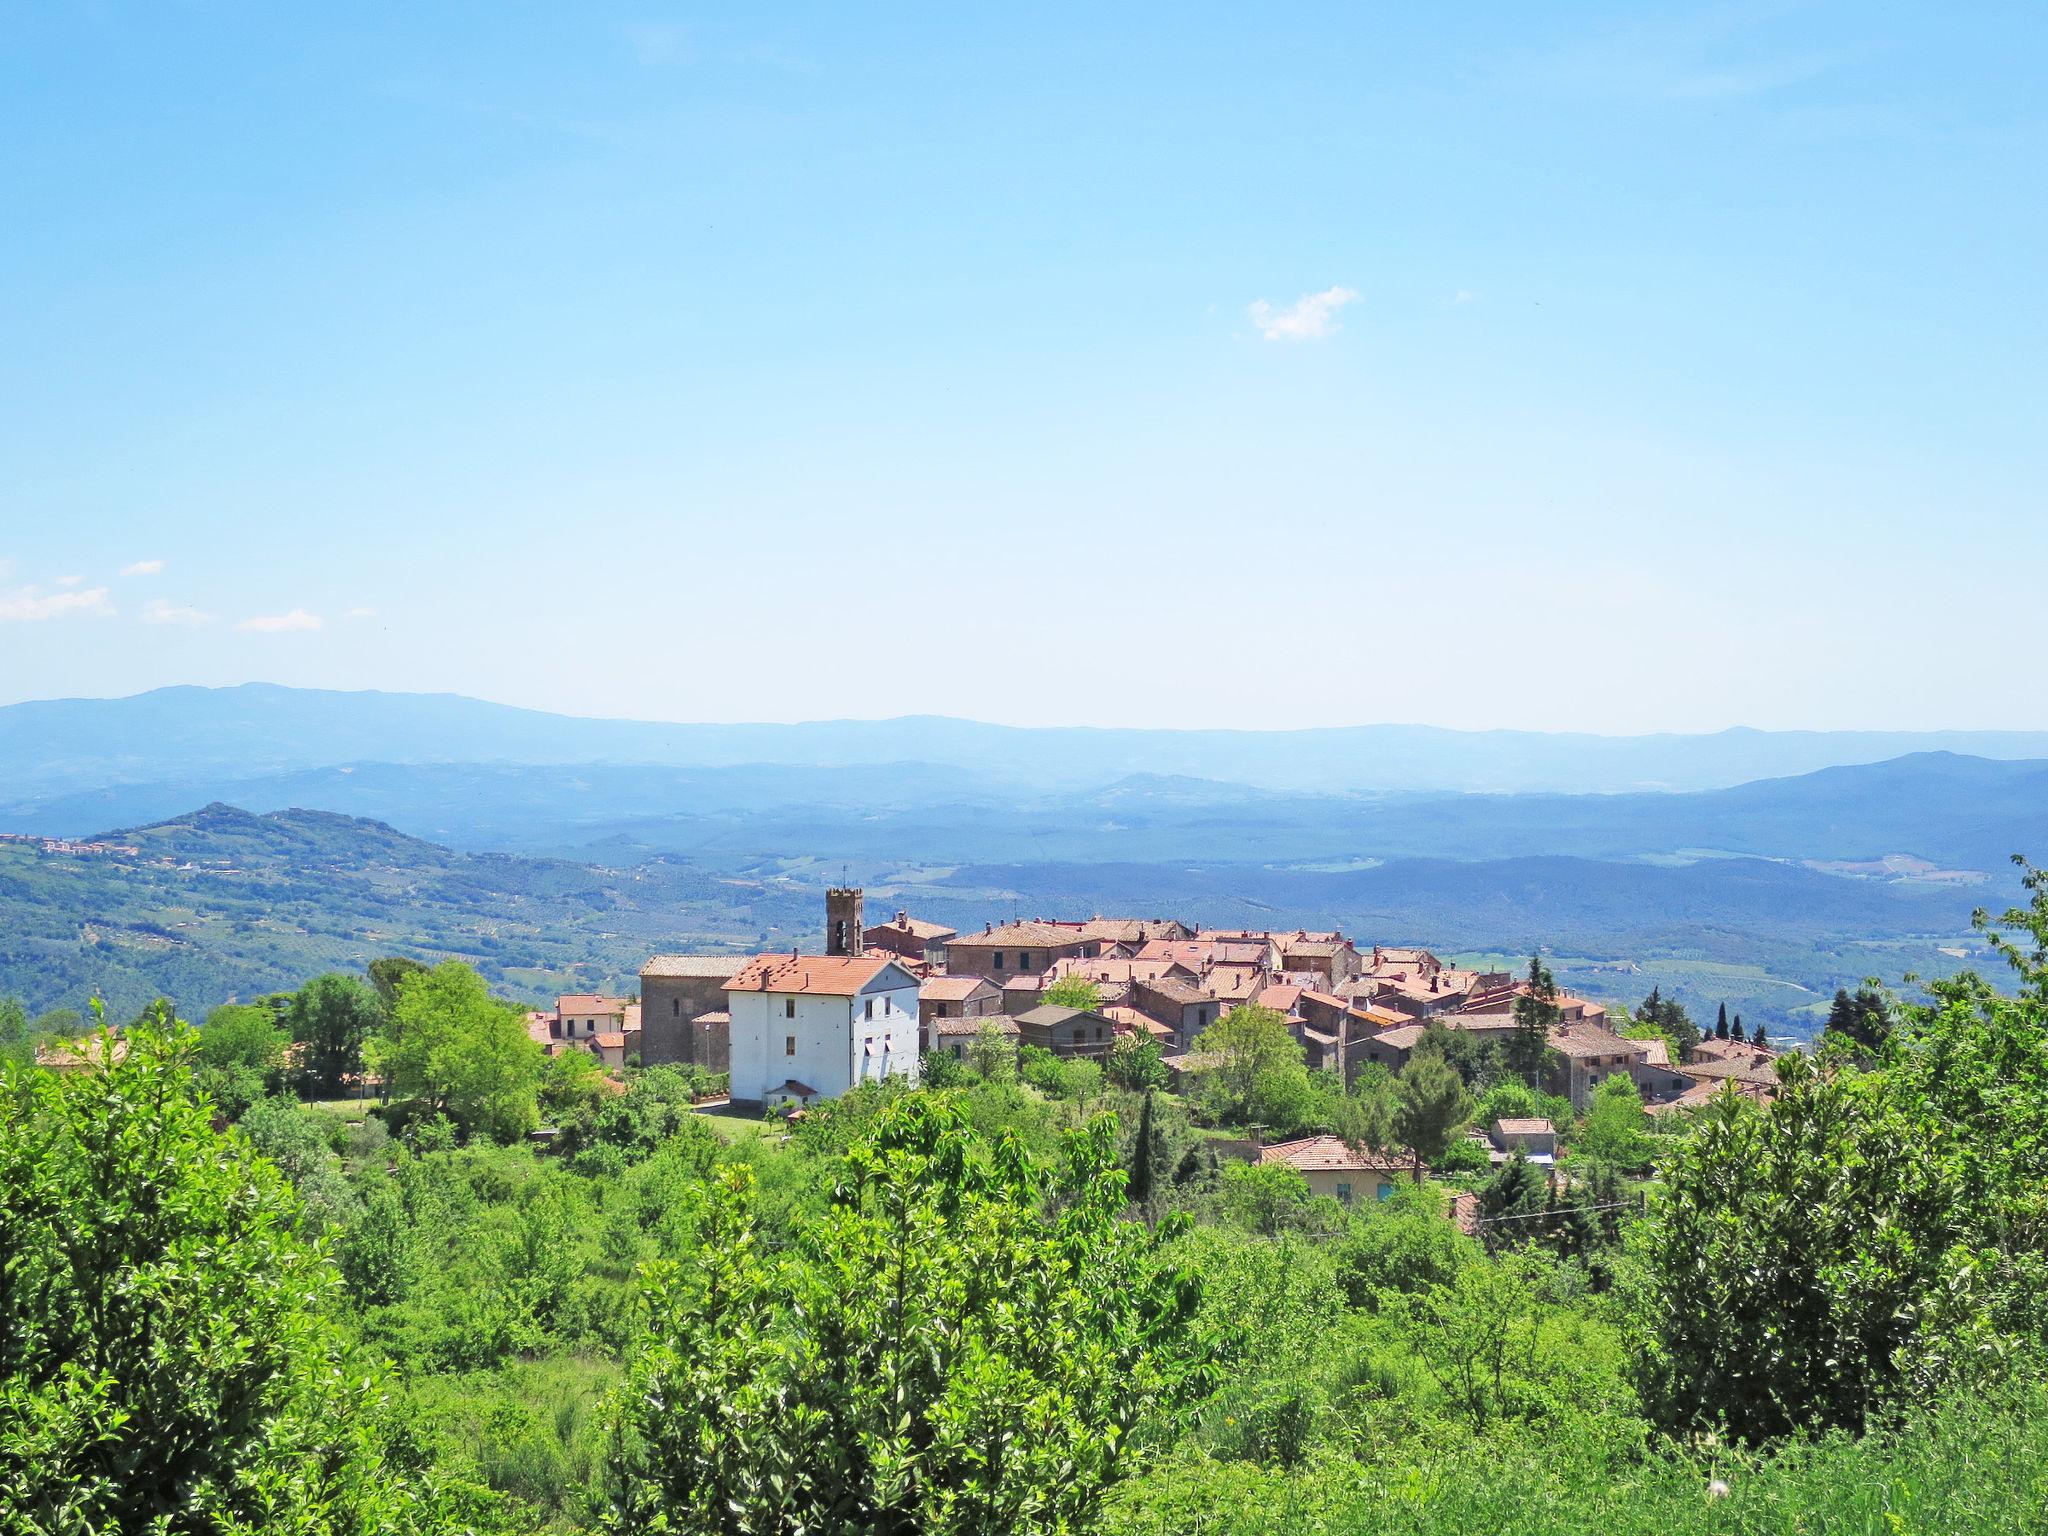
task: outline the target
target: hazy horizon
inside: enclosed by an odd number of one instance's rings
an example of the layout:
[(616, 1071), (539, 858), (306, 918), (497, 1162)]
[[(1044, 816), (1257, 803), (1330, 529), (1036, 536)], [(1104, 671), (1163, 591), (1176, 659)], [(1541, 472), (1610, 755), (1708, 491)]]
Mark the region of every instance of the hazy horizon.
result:
[(2006, 725), (1846, 726), (1823, 728), (1797, 726), (1765, 727), (1742, 722), (1696, 731), (1593, 731), (1498, 725), (1452, 726), (1424, 720), (1362, 719), (1247, 727), (1225, 723), (1177, 723), (1155, 726), (1107, 724), (1055, 720), (1030, 725), (973, 715), (914, 709), (882, 715), (824, 715), (790, 718), (765, 717), (720, 719), (580, 712), (452, 691), (374, 686), (339, 688), (283, 683), (271, 678), (252, 678), (230, 683), (168, 683), (128, 692), (0, 698), (0, 710), (19, 704), (111, 703), (187, 687), (220, 693), (242, 688), (273, 688), (301, 692), (451, 699), (596, 723), (723, 727), (830, 725), (876, 725), (923, 720), (1018, 730), (1174, 733), (1234, 733), (1262, 735), (1371, 730), (1410, 730), (1462, 735), (1513, 734), (1544, 736), (1582, 736), (1610, 740), (1704, 737), (1749, 733), (1769, 735), (1922, 736), (1926, 737), (2048, 734), (2048, 729)]

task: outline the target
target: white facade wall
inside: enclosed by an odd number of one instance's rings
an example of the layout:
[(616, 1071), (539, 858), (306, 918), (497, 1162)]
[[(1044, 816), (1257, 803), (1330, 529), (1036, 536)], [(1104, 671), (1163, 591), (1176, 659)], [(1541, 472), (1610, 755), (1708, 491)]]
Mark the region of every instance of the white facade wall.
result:
[(895, 1075), (918, 1081), (918, 984), (906, 973), (892, 967), (879, 973), (863, 993), (855, 997), (744, 991), (726, 993), (731, 1020), (730, 1096), (736, 1101), (763, 1103), (789, 1080), (804, 1083), (825, 1097), (837, 1097), (859, 1082)]

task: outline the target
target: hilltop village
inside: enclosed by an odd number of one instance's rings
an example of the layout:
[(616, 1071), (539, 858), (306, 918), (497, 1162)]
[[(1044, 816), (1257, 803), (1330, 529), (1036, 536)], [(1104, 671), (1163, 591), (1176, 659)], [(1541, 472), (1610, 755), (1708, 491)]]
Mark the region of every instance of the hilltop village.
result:
[[(547, 1050), (588, 1049), (611, 1067), (683, 1065), (728, 1077), (736, 1107), (799, 1107), (890, 1076), (919, 1080), (921, 1059), (934, 1053), (965, 1061), (975, 1040), (990, 1036), (1062, 1057), (1103, 1058), (1132, 1037), (1152, 1041), (1175, 1085), (1207, 1064), (1196, 1041), (1231, 1010), (1250, 1005), (1278, 1014), (1313, 1070), (1334, 1073), (1349, 1088), (1369, 1063), (1398, 1074), (1430, 1028), (1450, 1030), (1479, 1048), (1505, 1043), (1524, 1027), (1516, 1000), (1531, 998), (1532, 984), (1509, 973), (1457, 969), (1423, 948), (1366, 946), (1337, 931), (1202, 930), (1170, 918), (1023, 919), (964, 933), (902, 912), (870, 924), (859, 888), (834, 888), (827, 893), (823, 944), (816, 953), (654, 955), (641, 967), (639, 1000), (574, 994), (528, 1016), (528, 1030)], [(1602, 1003), (1551, 991), (1540, 999), (1555, 1092), (1584, 1113), (1602, 1080), (1626, 1075), (1652, 1113), (1700, 1105), (1726, 1085), (1751, 1098), (1768, 1097), (1777, 1082), (1768, 1045), (1708, 1036), (1677, 1060), (1665, 1038), (1629, 1038), (1613, 1029)], [(1077, 982), (1087, 1006), (1072, 1005)]]

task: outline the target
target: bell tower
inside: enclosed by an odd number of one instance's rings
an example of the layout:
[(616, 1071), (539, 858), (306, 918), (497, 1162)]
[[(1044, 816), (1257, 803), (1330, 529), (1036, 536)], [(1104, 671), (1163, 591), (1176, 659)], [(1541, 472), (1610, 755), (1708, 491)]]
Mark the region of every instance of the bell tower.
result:
[(826, 892), (826, 936), (825, 955), (830, 956), (859, 956), (865, 949), (863, 910), (863, 890), (859, 887), (833, 887)]

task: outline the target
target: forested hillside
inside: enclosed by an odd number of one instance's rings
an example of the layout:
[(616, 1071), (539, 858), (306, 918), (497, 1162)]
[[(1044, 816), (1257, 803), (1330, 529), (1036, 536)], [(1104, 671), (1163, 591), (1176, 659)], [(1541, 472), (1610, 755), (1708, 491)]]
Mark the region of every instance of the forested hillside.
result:
[[(0, 1085), (0, 1210), (11, 1254), (0, 1296), (0, 1529), (477, 1533), (897, 1531), (905, 1536), (1293, 1536), (1299, 1532), (1536, 1536), (1808, 1532), (2012, 1536), (2048, 1522), (2048, 1258), (2040, 1191), (2048, 1185), (2048, 879), (1985, 940), (2017, 969), (2015, 998), (1968, 977), (1916, 1001), (1882, 998), (1815, 1057), (1784, 1056), (1776, 1089), (1653, 1120), (1620, 1075), (1580, 1111), (1550, 1095), (1546, 1063), (1457, 1050), (1442, 1030), (1397, 1073), (1312, 1074), (1276, 1015), (1240, 1009), (1198, 1040), (1203, 1063), (1170, 1088), (1155, 1047), (1134, 1037), (1101, 1061), (1055, 1057), (986, 1031), (965, 1060), (929, 1056), (922, 1088), (892, 1078), (782, 1121), (705, 1110), (701, 1075), (664, 1067), (614, 1081), (581, 1049), (548, 1057), (471, 969), (388, 961), (184, 1027), (164, 1010), (53, 1071), (6, 1066)], [(1256, 1127), (1375, 1151), (1378, 1186), (1319, 1194), (1292, 1163), (1248, 1155)], [(1518, 1152), (1497, 1163), (1464, 1128), (1549, 1116), (1562, 1153), (1548, 1176)], [(382, 1098), (325, 1096), (367, 1068)]]
[(274, 990), (326, 965), (360, 965), (382, 951), (465, 958), (521, 996), (631, 985), (648, 953), (686, 947), (780, 948), (813, 941), (816, 890), (848, 873), (866, 886), (876, 912), (904, 906), (963, 927), (1020, 915), (1161, 914), (1216, 926), (1341, 928), (1364, 943), (1419, 944), (1472, 953), (1548, 951), (1562, 979), (1597, 998), (1629, 1000), (1656, 986), (1699, 1007), (1724, 1002), (1787, 1038), (1811, 1032), (1834, 989), (1868, 978), (1946, 974), (1971, 952), (1968, 917), (1987, 887), (1849, 879), (1755, 858), (1672, 865), (1552, 858), (1487, 861), (1400, 860), (1361, 869), (1290, 868), (1218, 857), (1197, 863), (847, 864), (810, 854), (736, 856), (729, 850), (657, 856), (627, 845), (602, 862), (455, 851), (369, 820), (295, 809), (259, 815), (217, 804), (152, 826), (102, 834), (98, 853), (0, 839), (0, 996), (20, 996), (32, 1009), (83, 1008), (95, 989), (124, 1018), (158, 995), (195, 999), (202, 1006)]
[(369, 821), (302, 810), (259, 816), (217, 804), (161, 824), (110, 833), (91, 851), (58, 851), (27, 841), (0, 841), (0, 996), (19, 996), (35, 1011), (58, 1006), (81, 1010), (95, 993), (123, 1018), (158, 996), (189, 997), (200, 1007), (283, 989), (314, 970), (363, 965), (382, 952), (463, 957), (520, 996), (628, 983), (648, 952), (681, 944), (757, 946), (779, 935), (793, 903), (758, 884), (714, 879), (665, 860), (621, 871), (576, 862), (455, 853)]

